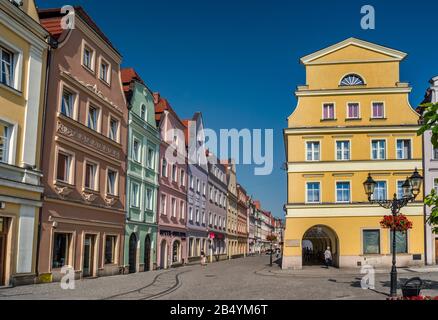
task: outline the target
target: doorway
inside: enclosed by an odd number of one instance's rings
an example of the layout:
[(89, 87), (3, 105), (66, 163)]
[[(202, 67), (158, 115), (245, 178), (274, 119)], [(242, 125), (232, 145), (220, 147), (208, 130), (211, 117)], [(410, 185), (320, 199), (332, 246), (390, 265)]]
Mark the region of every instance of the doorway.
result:
[(151, 245), (151, 241), (149, 235), (147, 235), (145, 240), (144, 257), (144, 271), (150, 271), (150, 265)]
[(162, 269), (166, 269), (167, 267), (167, 244), (166, 240), (162, 240), (160, 247), (160, 268)]
[(95, 235), (85, 235), (84, 243), (83, 260), (83, 277), (90, 277), (94, 276), (94, 268), (95, 246)]
[(6, 274), (5, 276), (6, 270), (6, 257), (7, 239), (8, 223), (8, 219), (1, 217), (0, 218), (0, 286), (2, 286), (6, 285)]
[(136, 272), (137, 256), (137, 238), (135, 234), (133, 234), (135, 233), (131, 234), (129, 241), (129, 273), (134, 273)]
[(339, 265), (338, 257), (339, 255), (339, 243), (338, 238), (335, 232), (330, 228), (326, 226), (322, 225), (318, 225), (309, 229), (304, 235), (302, 242), (302, 264), (307, 266), (318, 265), (325, 265), (324, 252), (329, 246), (332, 256), (333, 266), (338, 267)]

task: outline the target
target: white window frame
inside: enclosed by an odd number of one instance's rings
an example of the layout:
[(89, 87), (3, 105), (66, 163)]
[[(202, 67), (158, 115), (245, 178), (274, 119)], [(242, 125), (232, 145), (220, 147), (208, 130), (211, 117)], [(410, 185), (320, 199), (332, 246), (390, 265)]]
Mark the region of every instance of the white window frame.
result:
[[(371, 110), (370, 115), (371, 113), (371, 119), (386, 119), (386, 106), (384, 101), (372, 101), (371, 104)], [(375, 117), (373, 113), (374, 108), (374, 104), (382, 104), (383, 106), (383, 116), (381, 117)]]
[[(322, 105), (322, 109), (321, 118), (322, 120), (326, 120), (330, 121), (331, 120), (335, 120), (337, 119), (336, 114), (336, 103), (334, 102), (323, 102)], [(324, 115), (324, 107), (328, 105), (333, 105), (333, 118), (325, 118)]]
[[(390, 199), (389, 196), (389, 187), (388, 180), (386, 179), (376, 179), (376, 183), (383, 182), (385, 182), (386, 190), (385, 198), (386, 200)], [(375, 191), (372, 197), (373, 201), (375, 198), (377, 187), (377, 183), (376, 186)]]
[[(83, 189), (86, 190), (90, 190), (98, 192), (100, 183), (99, 182), (99, 178), (100, 168), (99, 163), (88, 158), (84, 158), (83, 171)], [(87, 164), (90, 164), (94, 166), (95, 167), (94, 178), (94, 185), (92, 188), (88, 188), (85, 186), (86, 176)]]
[[(388, 146), (387, 139), (385, 138), (377, 138), (375, 139), (371, 139), (370, 142), (370, 159), (374, 161), (376, 161), (387, 160), (388, 158), (387, 151), (388, 153)], [(375, 160), (373, 157), (373, 142), (375, 141), (385, 141), (385, 155), (384, 159), (376, 158)], [(379, 155), (379, 151), (377, 154)]]
[[(133, 208), (139, 209), (140, 207), (140, 195), (141, 191), (140, 184), (136, 182), (131, 182), (130, 191), (131, 199), (130, 203), (130, 207)], [(134, 190), (137, 190), (137, 193), (135, 194), (134, 195)]]
[(7, 153), (8, 153), (6, 161), (2, 160), (4, 161), (2, 162), (10, 165), (14, 165), (16, 160), (17, 135), (18, 129), (18, 124), (15, 122), (11, 121), (8, 119), (1, 117), (0, 120), (0, 124), (4, 125), (6, 127), (10, 128), (11, 133), (7, 135), (8, 141)]
[[(156, 158), (156, 152), (151, 146), (147, 146), (147, 155), (146, 153), (147, 159), (147, 167), (150, 169), (154, 169), (154, 166), (156, 161), (155, 156)], [(149, 159), (149, 151), (152, 151), (152, 159)]]
[[(112, 70), (111, 63), (103, 57), (101, 55), (99, 58), (99, 71), (98, 78), (105, 84), (109, 86), (111, 85), (111, 78)], [(102, 64), (104, 64), (107, 66), (107, 70), (106, 79), (102, 79), (101, 76), (101, 72)]]
[(160, 196), (160, 208), (159, 208), (161, 216), (162, 215), (167, 216), (167, 195), (163, 193), (161, 193)]
[(62, 112), (63, 94), (65, 90), (70, 92), (75, 96), (73, 106), (72, 115), (70, 118), (77, 121), (78, 120), (79, 104), (79, 91), (75, 89), (74, 88), (63, 81), (61, 81), (60, 84), (60, 90), (58, 100), (58, 113), (62, 115)]
[[(140, 140), (135, 137), (133, 137), (132, 144), (132, 152), (131, 156), (133, 161), (137, 163), (141, 163), (142, 155), (141, 157), (142, 149), (142, 145)], [(139, 150), (135, 151), (135, 143), (139, 144), (138, 145), (138, 149)]]
[[(336, 203), (351, 203), (352, 199), (352, 182), (349, 180), (339, 180), (335, 181), (335, 195)], [(337, 187), (338, 183), (348, 183), (349, 185), (349, 197), (348, 201), (340, 201), (338, 198), (338, 189)]]
[[(348, 161), (352, 160), (351, 145), (352, 144), (351, 139), (338, 139), (340, 140), (335, 140), (335, 157), (336, 161)], [(348, 159), (344, 159), (344, 154), (345, 150), (342, 148), (341, 154), (342, 152), (342, 157), (340, 160), (338, 157), (338, 149), (337, 144), (342, 142), (348, 142), (348, 149), (349, 157)]]
[[(102, 112), (102, 108), (98, 107), (97, 104), (91, 101), (89, 101), (87, 102), (86, 113), (86, 117), (85, 122), (86, 120), (85, 126), (91, 130), (95, 131), (96, 132), (101, 133), (101, 126)], [(96, 128), (94, 129), (90, 128), (89, 125), (89, 114), (90, 108), (93, 108), (97, 110)]]
[[(322, 145), (321, 140), (308, 140), (310, 141), (305, 141), (305, 158), (306, 162), (320, 162), (322, 158)], [(315, 160), (315, 151), (312, 145), (312, 149), (311, 151), (312, 155), (312, 159), (310, 160), (308, 159), (309, 145), (307, 144), (313, 144), (317, 143), (318, 143), (319, 147), (319, 159)]]
[[(413, 153), (414, 155), (413, 148), (413, 139), (411, 138), (397, 138), (395, 142), (395, 149), (396, 160), (412, 160), (413, 158)], [(399, 158), (398, 155), (398, 142), (401, 141), (410, 141), (410, 153), (406, 159), (406, 157), (402, 158)], [(404, 154), (404, 151), (403, 152)]]
[[(75, 158), (75, 153), (59, 146), (56, 146), (55, 155), (54, 177), (54, 184), (58, 183), (56, 182), (71, 184), (69, 185), (74, 185), (75, 183), (75, 169), (76, 165)], [(70, 158), (71, 157), (69, 166), (68, 171), (69, 176), (68, 177), (68, 181), (58, 180), (57, 177), (58, 161), (58, 157), (59, 153), (67, 154)]]
[[(108, 138), (115, 142), (120, 143), (120, 128), (121, 122), (119, 117), (114, 116), (111, 112), (108, 117)], [(117, 128), (116, 139), (111, 139), (111, 119), (117, 121)]]
[(177, 199), (173, 197), (171, 199), (172, 216), (174, 218), (178, 217), (177, 216)]
[[(111, 196), (116, 196), (116, 198), (119, 194), (119, 183), (120, 175), (118, 170), (112, 167), (108, 167), (106, 168), (105, 185), (105, 194)], [(114, 184), (114, 194), (109, 193), (108, 186), (108, 178), (109, 171), (112, 171), (116, 173), (116, 178)]]
[(0, 47), (2, 47), (13, 54), (12, 79), (12, 85), (10, 86), (0, 83), (0, 87), (10, 90), (12, 88), (11, 92), (16, 93), (22, 93), (22, 86), (23, 64), (23, 49), (10, 42), (1, 36), (0, 37)]
[[(350, 101), (346, 103), (346, 119), (349, 120), (356, 120), (361, 119), (361, 106), (360, 102), (354, 102)], [(349, 106), (351, 105), (354, 104), (358, 106), (358, 117), (349, 117)]]
[[(154, 197), (154, 190), (151, 188), (146, 188), (145, 194), (146, 200), (146, 210), (151, 211), (153, 211), (153, 207), (154, 205), (153, 201)], [(150, 199), (148, 195), (150, 191)]]
[[(96, 65), (95, 67), (96, 61), (96, 49), (83, 39), (82, 41), (81, 52), (81, 64), (85, 69), (93, 74), (95, 74)], [(84, 51), (86, 47), (91, 50), (91, 66), (87, 66), (85, 63), (84, 58)]]
[[(322, 182), (320, 181), (306, 181), (305, 184), (305, 200), (306, 204), (321, 204), (322, 202)], [(311, 183), (315, 183), (319, 184), (319, 202), (310, 202), (308, 198), (308, 184), (310, 184)]]

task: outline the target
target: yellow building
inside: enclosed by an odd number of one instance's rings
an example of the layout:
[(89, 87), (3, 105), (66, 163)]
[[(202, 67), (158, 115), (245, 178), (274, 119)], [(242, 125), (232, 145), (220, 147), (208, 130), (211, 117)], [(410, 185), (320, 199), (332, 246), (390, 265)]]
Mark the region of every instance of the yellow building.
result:
[(46, 38), (48, 34), (40, 25), (34, 1), (18, 1), (0, 0), (0, 190), (0, 287), (34, 282), (35, 273), (39, 209), (41, 205), (41, 195), (43, 191), (41, 184), (40, 157), (47, 54)]
[[(417, 167), (421, 174), (422, 163), (422, 139), (415, 134), (418, 129), (418, 116), (409, 103), (408, 98), (411, 89), (407, 83), (401, 83), (399, 77), (399, 64), (406, 57), (406, 53), (356, 39), (351, 38), (302, 58), (301, 62), (306, 68), (306, 85), (297, 87), (296, 95), (298, 100), (297, 107), (288, 119), (288, 127), (284, 133), (288, 166), (288, 197), (284, 249), (283, 268), (300, 268), (304, 265), (318, 264), (322, 262), (321, 257), (327, 246), (331, 247), (334, 265), (341, 267), (356, 267), (365, 265), (386, 266), (391, 265), (390, 233), (388, 229), (382, 229), (379, 223), (385, 215), (390, 215), (390, 211), (369, 203), (363, 185), (369, 172), (378, 183), (375, 198), (392, 200), (394, 193), (401, 194), (401, 186)], [(424, 224), (422, 199), (419, 195), (416, 203), (411, 203), (401, 211), (413, 222), (414, 227), (406, 234), (397, 234), (398, 266), (423, 264), (424, 254)]]

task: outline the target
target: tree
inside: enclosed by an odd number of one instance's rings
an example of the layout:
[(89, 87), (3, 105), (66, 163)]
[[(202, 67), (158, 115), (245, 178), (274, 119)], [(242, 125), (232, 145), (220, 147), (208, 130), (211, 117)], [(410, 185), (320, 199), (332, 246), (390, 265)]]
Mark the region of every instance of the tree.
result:
[[(438, 149), (438, 103), (426, 103), (419, 106), (422, 110), (422, 127), (417, 131), (419, 136), (430, 130), (432, 135), (431, 140), (433, 147)], [(431, 214), (427, 221), (433, 228), (434, 233), (438, 234), (438, 195), (436, 191), (432, 190), (430, 194), (425, 198), (425, 204), (431, 208)]]

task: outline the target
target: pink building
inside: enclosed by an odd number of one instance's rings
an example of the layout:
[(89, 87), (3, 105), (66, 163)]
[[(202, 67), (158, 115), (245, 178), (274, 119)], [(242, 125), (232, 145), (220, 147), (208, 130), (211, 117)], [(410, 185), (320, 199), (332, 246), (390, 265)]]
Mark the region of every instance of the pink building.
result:
[(185, 127), (166, 99), (162, 98), (157, 92), (154, 97), (156, 121), (160, 131), (161, 140), (160, 151), (160, 168), (157, 219), (158, 223), (157, 252), (157, 263), (158, 267), (163, 269), (187, 263), (187, 219), (186, 215), (187, 205), (187, 167), (186, 146), (184, 132)]

